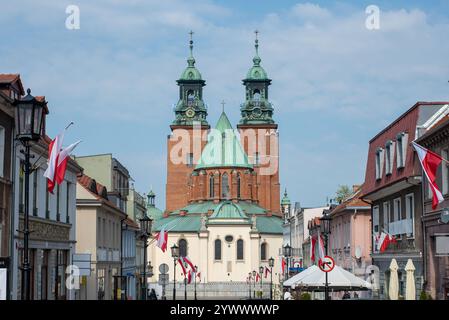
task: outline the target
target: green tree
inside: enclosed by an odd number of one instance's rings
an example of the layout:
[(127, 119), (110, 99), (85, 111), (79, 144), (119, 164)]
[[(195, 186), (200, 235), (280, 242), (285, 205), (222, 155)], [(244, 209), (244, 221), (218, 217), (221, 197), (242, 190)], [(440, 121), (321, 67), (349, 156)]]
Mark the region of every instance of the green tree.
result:
[(351, 195), (351, 191), (348, 185), (339, 185), (335, 195), (335, 199), (339, 204)]

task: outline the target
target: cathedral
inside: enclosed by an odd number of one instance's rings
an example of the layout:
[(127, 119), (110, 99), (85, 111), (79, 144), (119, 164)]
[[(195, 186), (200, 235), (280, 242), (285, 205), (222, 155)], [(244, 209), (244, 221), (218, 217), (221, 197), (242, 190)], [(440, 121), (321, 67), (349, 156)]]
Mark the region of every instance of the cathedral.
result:
[[(280, 202), (278, 128), (273, 118), (273, 107), (269, 100), (268, 92), (271, 81), (261, 64), (258, 49), (258, 40), (256, 31), (255, 52), (252, 65), (243, 81), (244, 91), (242, 90), (244, 100), (240, 108), (241, 119), (234, 130), (224, 110), (213, 128), (209, 125), (207, 108), (202, 96), (206, 83), (196, 66), (193, 54), (193, 42), (190, 38), (190, 55), (187, 60), (187, 66), (177, 81), (179, 88), (179, 100), (174, 109), (174, 119), (170, 126), (171, 133), (167, 139), (166, 209), (163, 213), (153, 214), (153, 232), (168, 231), (167, 251), (163, 252), (153, 241), (149, 248), (149, 259), (155, 268), (164, 263), (168, 264), (170, 284), (167, 290), (173, 290), (174, 262), (170, 248), (176, 244), (179, 248), (179, 255), (187, 257), (197, 266), (198, 274), (196, 280), (209, 297), (225, 295), (226, 285), (232, 284), (233, 296), (248, 296), (248, 275), (265, 267), (269, 268), (269, 259), (274, 258), (273, 282), (279, 283), (281, 269), (280, 252), (282, 245), (282, 215)], [(176, 263), (176, 279), (180, 297), (184, 292), (184, 280), (183, 267)], [(156, 273), (149, 283), (156, 283), (158, 279)], [(270, 281), (262, 279), (267, 285)], [(171, 298), (171, 291), (166, 295)]]

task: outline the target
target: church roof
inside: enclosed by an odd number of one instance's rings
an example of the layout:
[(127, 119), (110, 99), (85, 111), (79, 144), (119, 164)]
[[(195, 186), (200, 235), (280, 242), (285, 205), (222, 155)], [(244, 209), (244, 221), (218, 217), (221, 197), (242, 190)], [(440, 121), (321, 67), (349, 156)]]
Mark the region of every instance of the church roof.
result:
[[(207, 214), (209, 210), (214, 210), (222, 203), (215, 203), (212, 201), (205, 201), (201, 203), (193, 203), (171, 213), (171, 215), (175, 215), (180, 213), (180, 212), (185, 210), (190, 214), (203, 214), (201, 213)], [(238, 204), (245, 214), (250, 215), (256, 214), (257, 215), (262, 215), (267, 213), (267, 210), (261, 207), (256, 204), (244, 201), (239, 201)]]
[(225, 112), (222, 112), (215, 128), (217, 130), (212, 130), (208, 137), (208, 142), (204, 148), (198, 163), (195, 169), (200, 169), (220, 167), (235, 167), (252, 168), (252, 164), (249, 164), (248, 158), (239, 141)]
[(248, 218), (239, 205), (230, 201), (224, 201), (219, 204), (214, 211), (214, 212), (210, 217), (210, 219), (248, 219)]

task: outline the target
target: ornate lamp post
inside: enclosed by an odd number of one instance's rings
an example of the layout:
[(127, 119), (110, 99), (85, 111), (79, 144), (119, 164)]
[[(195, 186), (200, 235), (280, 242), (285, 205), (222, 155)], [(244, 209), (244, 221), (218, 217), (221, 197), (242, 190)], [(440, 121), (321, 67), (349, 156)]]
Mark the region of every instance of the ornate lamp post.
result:
[(176, 263), (179, 258), (179, 248), (175, 243), (171, 248), (171, 252), (174, 262), (174, 277), (173, 284), (174, 282), (173, 289), (173, 300), (176, 300)]
[(144, 217), (140, 219), (140, 224), (142, 232), (142, 237), (144, 240), (144, 259), (143, 278), (142, 299), (147, 300), (148, 293), (147, 290), (147, 263), (151, 268), (150, 272), (152, 275), (152, 270), (151, 263), (148, 263), (147, 258), (148, 238), (149, 238), (151, 234), (152, 222), (153, 220), (145, 213)]
[(272, 257), (269, 258), (270, 275), (270, 298), (272, 301), (273, 297), (273, 274), (274, 258)]
[(30, 143), (38, 141), (41, 138), (43, 127), (44, 112), (46, 101), (39, 101), (31, 95), (31, 91), (29, 88), (25, 97), (15, 102), (16, 110), (15, 115), (17, 135), (16, 134), (16, 139), (20, 141), (26, 150), (21, 150), (25, 157), (24, 170), (25, 177), (24, 222), (23, 230), (24, 242), (24, 252), (22, 272), (22, 279), (23, 283), (22, 296), (22, 300), (30, 300), (31, 296), (29, 249), (29, 176), (31, 172), (30, 153)]
[(263, 297), (263, 279), (262, 281), (263, 277), (264, 267), (262, 266), (259, 267), (260, 281), (261, 297), (262, 299)]
[(291, 249), (292, 249), (290, 245), (288, 244), (286, 244), (283, 248), (283, 254), (286, 259), (287, 268), (286, 269), (286, 274), (284, 275), (284, 279), (287, 279), (288, 277), (289, 271), (289, 267), (290, 261), (289, 261), (292, 254)]
[[(324, 237), (325, 255), (328, 255), (328, 237), (330, 233), (330, 225), (331, 219), (329, 210), (323, 210), (323, 215), (320, 219), (320, 230)], [(325, 300), (330, 300), (329, 293), (328, 274), (326, 271), (325, 276)]]

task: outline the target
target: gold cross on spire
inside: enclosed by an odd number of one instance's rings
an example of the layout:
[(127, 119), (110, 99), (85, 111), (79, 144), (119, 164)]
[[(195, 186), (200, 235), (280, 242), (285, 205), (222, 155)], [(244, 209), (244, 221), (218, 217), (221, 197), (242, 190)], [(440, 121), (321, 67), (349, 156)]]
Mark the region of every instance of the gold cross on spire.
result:
[(225, 101), (223, 99), (221, 103), (222, 105), (222, 112), (224, 112), (225, 105)]

